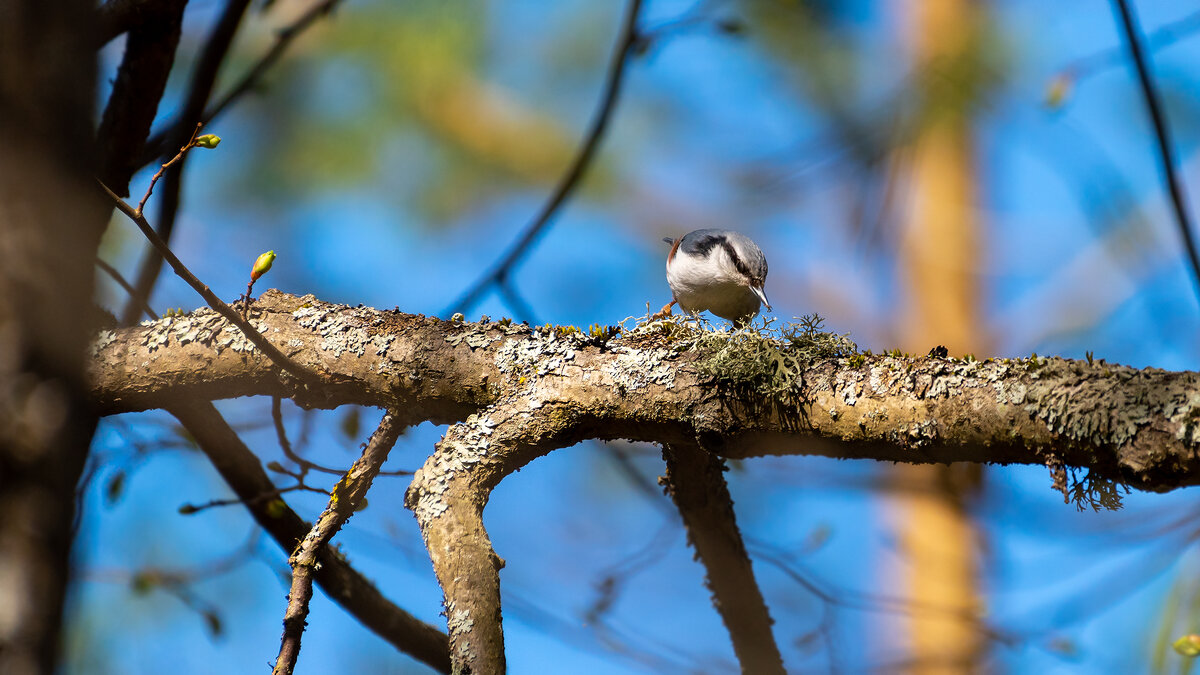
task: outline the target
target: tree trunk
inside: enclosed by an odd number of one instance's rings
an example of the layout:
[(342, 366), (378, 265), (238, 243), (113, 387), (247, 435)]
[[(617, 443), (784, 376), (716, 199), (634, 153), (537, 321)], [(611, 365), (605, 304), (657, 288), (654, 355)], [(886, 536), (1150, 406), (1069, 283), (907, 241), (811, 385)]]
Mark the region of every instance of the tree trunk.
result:
[(67, 586), (75, 491), (96, 421), (83, 375), (85, 347), (97, 324), (91, 316), (94, 263), (104, 222), (99, 220), (91, 160), (95, 59), (88, 29), (93, 3), (86, 0), (11, 0), (0, 9), (0, 173), (0, 599), (0, 673), (53, 673), (58, 655), (63, 602)]

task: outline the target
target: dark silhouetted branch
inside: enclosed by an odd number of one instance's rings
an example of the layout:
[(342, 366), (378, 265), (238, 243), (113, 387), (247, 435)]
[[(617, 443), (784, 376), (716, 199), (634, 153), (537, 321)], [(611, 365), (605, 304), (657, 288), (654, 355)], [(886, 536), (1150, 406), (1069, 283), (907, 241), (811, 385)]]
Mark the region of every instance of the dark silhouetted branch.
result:
[[(205, 124), (209, 123), (223, 112), (232, 104), (259, 84), (263, 76), (283, 55), (292, 42), (319, 19), (331, 13), (341, 0), (320, 0), (292, 23), (279, 31), (274, 44), (242, 77), (231, 89), (214, 104), (207, 108), (199, 121)], [(149, 163), (166, 151), (169, 147), (167, 140), (179, 125), (188, 125), (187, 121), (180, 119), (166, 130), (156, 133), (147, 144), (147, 152), (142, 155), (141, 165)]]
[(1113, 0), (1119, 13), (1124, 34), (1138, 77), (1146, 106), (1150, 115), (1159, 151), (1158, 155), (1178, 226), (1191, 267), (1198, 301), (1200, 301), (1200, 254), (1198, 254), (1181, 182), (1176, 172), (1174, 154), (1170, 131), (1153, 78), (1150, 72), (1150, 67), (1142, 48), (1140, 35), (1133, 12), (1127, 0)]
[(732, 640), (743, 673), (785, 673), (782, 658), (772, 632), (772, 620), (753, 571), (733, 510), (733, 504), (724, 476), (724, 461), (693, 442), (678, 442), (664, 445), (663, 454), (667, 469), (665, 484), (681, 515), (689, 536), (689, 540), (706, 571), (707, 584), (712, 594), (713, 603), (720, 614)]
[(457, 300), (453, 303), (447, 313), (468, 312), (489, 288), (496, 284), (504, 285), (512, 270), (550, 223), (552, 218), (573, 192), (590, 165), (608, 126), (620, 93), (627, 62), (639, 43), (637, 25), (642, 0), (631, 0), (628, 6), (619, 38), (611, 58), (599, 104), (578, 153), (550, 196), (537, 215), (511, 245), (506, 253)]
[(165, 0), (155, 5), (153, 16), (129, 32), (124, 54), (97, 132), (97, 146), (99, 157), (98, 176), (120, 196), (128, 195), (128, 184), (133, 174), (141, 164), (137, 161), (150, 130), (171, 69), (180, 35), (185, 0)]
[(121, 34), (135, 30), (153, 18), (162, 5), (174, 0), (109, 0), (96, 9), (95, 24), (94, 47), (100, 48)]

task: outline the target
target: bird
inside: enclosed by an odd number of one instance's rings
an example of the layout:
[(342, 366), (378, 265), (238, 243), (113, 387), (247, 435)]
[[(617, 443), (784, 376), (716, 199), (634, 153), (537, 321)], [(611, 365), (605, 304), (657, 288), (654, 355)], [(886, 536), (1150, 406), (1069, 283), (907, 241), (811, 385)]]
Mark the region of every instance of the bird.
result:
[(735, 231), (719, 229), (703, 229), (690, 232), (677, 239), (663, 238), (671, 247), (666, 263), (666, 277), (674, 297), (656, 316), (669, 316), (672, 305), (677, 304), (686, 312), (694, 314), (706, 310), (739, 326), (744, 324), (759, 312), (760, 304), (772, 309), (763, 289), (768, 270), (767, 261), (760, 247), (746, 235)]

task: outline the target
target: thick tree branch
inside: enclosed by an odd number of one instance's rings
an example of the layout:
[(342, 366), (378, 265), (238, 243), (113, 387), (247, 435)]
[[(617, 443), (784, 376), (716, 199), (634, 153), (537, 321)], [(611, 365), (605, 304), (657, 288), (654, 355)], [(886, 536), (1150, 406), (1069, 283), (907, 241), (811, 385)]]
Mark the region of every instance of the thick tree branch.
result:
[(456, 422), (514, 392), (536, 386), (531, 396), (579, 405), (607, 420), (600, 437), (663, 441), (654, 429), (666, 426), (701, 435), (706, 446), (723, 457), (800, 454), (924, 463), (961, 461), (1034, 464), (1057, 463), (1089, 468), (1094, 476), (1158, 490), (1200, 483), (1200, 375), (1059, 359), (965, 360), (879, 356), (816, 360), (803, 364), (799, 387), (789, 401), (751, 391), (726, 391), (695, 368), (702, 355), (686, 350), (687, 343), (651, 328), (610, 340), (497, 323), (463, 324), (399, 313), (341, 306), (268, 290), (255, 305), (257, 327), (287, 349), (301, 367), (326, 374), (325, 381), (301, 392), (279, 378), (280, 370), (221, 317), (207, 309), (128, 329), (101, 332), (93, 347), (93, 395), (106, 412), (144, 410), (180, 400), (258, 395), (298, 396), (306, 405), (330, 407), (345, 403), (408, 409), (436, 423)]
[(289, 562), (293, 570), (287, 608), (283, 621), (284, 630), (279, 653), (273, 671), (273, 675), (290, 675), (295, 669), (312, 594), (312, 585), (320, 554), (326, 551), (328, 543), (361, 505), (375, 477), (405, 425), (390, 411), (385, 414), (360, 456), (333, 489), (327, 507), (290, 557)]
[(173, 0), (109, 0), (95, 10), (95, 47), (101, 47), (121, 34), (138, 28), (154, 18), (162, 5)]
[(713, 602), (730, 634), (743, 673), (764, 674), (785, 672), (781, 654), (774, 638), (769, 611), (758, 585), (734, 514), (733, 503), (724, 477), (725, 465), (721, 459), (704, 450), (698, 443), (685, 441), (664, 445), (663, 454), (667, 469), (665, 484), (682, 517), (689, 539), (706, 571), (707, 584), (712, 594)]
[[(481, 518), (492, 489), (503, 479), (540, 455), (588, 438), (657, 441), (675, 449), (699, 442), (717, 456), (744, 457), (767, 454), (818, 454), (920, 463), (963, 461), (1087, 466), (1094, 477), (1124, 481), (1148, 489), (1169, 489), (1200, 480), (1200, 375), (1053, 359), (978, 361), (882, 356), (798, 360), (795, 387), (766, 395), (750, 381), (733, 381), (711, 370), (708, 352), (692, 350), (697, 334), (673, 322), (652, 323), (617, 338), (499, 323), (471, 324), (336, 305), (268, 290), (257, 302), (259, 328), (288, 349), (302, 367), (329, 373), (334, 384), (292, 392), (278, 377), (278, 366), (252, 348), (223, 318), (206, 309), (129, 329), (102, 332), (93, 347), (94, 398), (109, 412), (175, 405), (180, 400), (261, 394), (298, 396), (308, 405), (364, 404), (412, 411), (415, 418), (455, 423), (410, 486), (405, 502), (415, 513), (445, 595), (451, 654), (456, 669), (479, 674), (505, 671), (498, 571), (504, 564), (492, 548)], [(758, 669), (757, 657), (771, 661), (769, 651), (743, 643), (737, 649), (748, 669)], [(751, 599), (737, 614), (767, 624), (766, 609)], [(734, 554), (727, 567), (737, 571), (738, 547), (705, 546), (713, 556)], [(704, 468), (676, 456), (675, 475)]]
[[(285, 552), (291, 553), (311, 528), (281, 499), (264, 499), (263, 495), (276, 495), (277, 489), (264, 470), (258, 457), (245, 445), (212, 404), (207, 401), (173, 404), (168, 409), (196, 440), (200, 448), (255, 519)], [(414, 617), (383, 597), (375, 585), (353, 568), (344, 556), (337, 552), (326, 549), (319, 553), (315, 579), (328, 595), (361, 623), (400, 650), (442, 672), (450, 672), (447, 637), (444, 633)]]
[(443, 592), (454, 672), (476, 675), (501, 675), (506, 671), (498, 573), (505, 563), (495, 552), (482, 522), (482, 511), (499, 481), (538, 456), (577, 442), (596, 431), (574, 406), (555, 404), (514, 395), (505, 404), (489, 407), (450, 428), (422, 469), (415, 474), (406, 496), (406, 504), (415, 514)]

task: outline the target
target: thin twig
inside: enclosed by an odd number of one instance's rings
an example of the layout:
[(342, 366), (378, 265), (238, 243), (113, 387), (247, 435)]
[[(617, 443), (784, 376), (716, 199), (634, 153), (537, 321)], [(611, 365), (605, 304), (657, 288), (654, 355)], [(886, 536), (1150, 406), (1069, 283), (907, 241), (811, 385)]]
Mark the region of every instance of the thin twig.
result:
[(145, 217), (98, 180), (98, 184), (113, 201), (117, 208), (134, 222), (155, 248), (171, 266), (175, 273), (197, 292), (205, 300), (208, 305), (241, 330), (245, 336), (273, 362), (307, 384), (321, 381), (319, 377), (288, 357), (266, 339), (263, 335), (218, 297), (185, 266), (148, 223)]
[[(106, 273), (131, 296), (135, 293), (133, 286), (121, 275), (119, 271), (100, 258), (96, 258), (96, 266)], [(148, 303), (143, 301), (139, 305), (139, 309), (151, 320), (157, 320), (159, 316)]]
[(325, 467), (301, 457), (295, 453), (287, 436), (283, 422), (281, 405), (282, 399), (275, 395), (272, 399), (272, 417), (278, 441), (285, 456), (300, 467), (302, 471), (312, 470), (335, 475), (343, 475), (346, 471)]
[(195, 146), (196, 139), (203, 125), (202, 123), (197, 123), (195, 128), (192, 133), (190, 139), (182, 146), (177, 154), (171, 159), (164, 163), (151, 179), (146, 191), (143, 197), (136, 208), (136, 212), (140, 214), (144, 212), (144, 207), (150, 197), (155, 186), (166, 170), (184, 157), (188, 150)]
[(301, 484), (297, 484), (268, 491), (255, 496), (248, 500), (240, 498), (215, 499), (199, 504), (186, 503), (179, 507), (178, 512), (183, 515), (192, 515), (211, 508), (234, 506), (242, 506), (249, 507), (276, 500), (284, 494), (295, 492), (309, 492), (330, 495), (329, 491)]
[(503, 284), (515, 266), (549, 224), (552, 218), (573, 192), (591, 163), (607, 128), (619, 96), (628, 60), (640, 41), (637, 26), (638, 15), (642, 4), (641, 0), (630, 0), (618, 41), (611, 58), (599, 105), (577, 155), (542, 208), (504, 255), (457, 300), (451, 305), (446, 314), (468, 311), (475, 305), (486, 290), (495, 284)]
[(1187, 209), (1182, 185), (1177, 175), (1170, 132), (1154, 81), (1149, 71), (1149, 65), (1143, 52), (1135, 18), (1127, 0), (1113, 0), (1119, 12), (1130, 55), (1135, 64), (1145, 103), (1151, 117), (1159, 151), (1159, 159), (1175, 214), (1177, 226), (1181, 234), (1191, 267), (1198, 301), (1200, 299), (1200, 255), (1197, 250)]
[[(243, 19), (249, 0), (227, 0), (225, 7), (205, 42), (192, 73), (186, 94), (181, 104), (177, 124), (164, 139), (165, 153), (171, 147), (181, 144), (191, 125), (195, 125), (192, 135), (193, 140), (203, 124), (202, 113), (212, 94), (218, 73), (228, 54), (237, 30)], [(167, 243), (171, 241), (180, 206), (186, 153), (182, 151), (166, 165), (173, 167), (166, 169), (166, 178), (157, 221), (159, 234)], [(135, 302), (148, 300), (161, 272), (162, 259), (151, 251), (143, 260), (136, 277), (136, 295), (132, 297), (122, 317), (126, 324), (131, 324), (136, 315)], [(148, 142), (142, 146), (143, 150), (160, 147)], [(139, 206), (139, 213), (144, 205), (144, 201)]]
[(507, 278), (496, 285), (504, 301), (508, 306), (517, 320), (526, 321), (533, 325), (538, 325), (541, 323), (538, 318), (537, 314), (530, 304), (514, 289), (511, 279)]
[[(281, 498), (259, 502), (254, 501), (257, 496), (277, 489), (264, 471), (260, 460), (245, 444), (210, 401), (189, 401), (169, 406), (168, 411), (178, 419), (251, 514), (285, 552), (291, 553), (310, 528)], [(326, 593), (360, 623), (403, 652), (443, 673), (450, 673), (448, 639), (445, 632), (417, 619), (384, 597), (375, 585), (354, 568), (345, 557), (326, 550), (319, 558), (320, 569), (316, 571), (316, 581)]]
[[(206, 109), (199, 120), (205, 124), (209, 123), (245, 94), (252, 90), (259, 82), (264, 74), (279, 60), (293, 41), (319, 19), (331, 13), (341, 0), (320, 0), (292, 23), (277, 32), (275, 42), (267, 52), (243, 76), (230, 90), (214, 104)], [(146, 144), (146, 151), (142, 157), (142, 165), (149, 163), (162, 153), (171, 133), (181, 125), (191, 123), (182, 119), (174, 122), (165, 130), (154, 134)]]
[(312, 583), (318, 555), (356, 510), (368, 491), (375, 477), (405, 425), (394, 416), (392, 411), (388, 410), (360, 456), (334, 488), (327, 507), (289, 560), (293, 570), (288, 606), (283, 620), (284, 630), (279, 654), (272, 675), (290, 675), (295, 668), (312, 592)]

